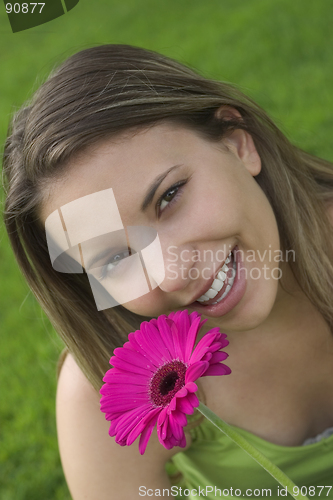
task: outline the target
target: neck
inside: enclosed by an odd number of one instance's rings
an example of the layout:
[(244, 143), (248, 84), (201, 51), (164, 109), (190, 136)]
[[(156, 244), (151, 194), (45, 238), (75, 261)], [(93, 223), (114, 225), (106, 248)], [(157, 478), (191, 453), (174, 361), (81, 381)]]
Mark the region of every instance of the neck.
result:
[[(279, 444), (295, 445), (332, 425), (333, 397), (333, 336), (328, 324), (320, 313), (298, 286), (290, 273), (277, 294), (276, 300), (269, 316), (258, 327), (245, 331), (226, 331), (223, 327), (223, 321), (218, 325), (215, 318), (214, 326), (220, 326), (222, 331), (228, 334), (229, 345), (226, 349), (230, 357), (225, 361), (232, 370), (231, 375), (218, 382), (222, 386), (225, 406), (217, 407), (217, 411), (229, 422), (247, 429)], [(204, 390), (209, 394), (209, 381), (203, 381)], [(205, 325), (206, 331), (213, 326), (209, 320)]]

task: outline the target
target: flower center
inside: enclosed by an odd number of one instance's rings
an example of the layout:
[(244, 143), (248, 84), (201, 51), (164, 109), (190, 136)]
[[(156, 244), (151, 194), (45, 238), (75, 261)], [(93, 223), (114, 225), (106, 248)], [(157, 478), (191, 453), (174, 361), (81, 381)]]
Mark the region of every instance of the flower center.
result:
[(169, 392), (173, 390), (176, 384), (176, 382), (179, 378), (179, 377), (176, 371), (169, 373), (160, 383), (160, 392), (163, 396), (168, 394)]
[(175, 360), (166, 364), (159, 369), (152, 378), (150, 386), (150, 396), (153, 403), (157, 406), (167, 406), (175, 395), (185, 384), (185, 375), (187, 367), (182, 361)]

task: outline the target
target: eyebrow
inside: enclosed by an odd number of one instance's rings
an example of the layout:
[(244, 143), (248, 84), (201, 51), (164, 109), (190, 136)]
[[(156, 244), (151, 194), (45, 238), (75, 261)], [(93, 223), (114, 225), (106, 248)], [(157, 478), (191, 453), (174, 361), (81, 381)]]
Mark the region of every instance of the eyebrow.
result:
[(144, 212), (148, 207), (151, 203), (154, 197), (155, 193), (159, 186), (162, 182), (167, 176), (170, 172), (184, 165), (180, 164), (172, 167), (167, 170), (157, 177), (156, 178), (149, 187), (146, 195), (141, 206), (141, 211)]

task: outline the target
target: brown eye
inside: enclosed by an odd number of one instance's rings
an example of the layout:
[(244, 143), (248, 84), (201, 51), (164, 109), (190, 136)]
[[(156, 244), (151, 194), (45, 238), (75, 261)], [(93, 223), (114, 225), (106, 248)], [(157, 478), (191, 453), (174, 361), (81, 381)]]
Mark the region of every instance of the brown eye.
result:
[(177, 192), (179, 188), (180, 187), (176, 187), (171, 189), (163, 196), (162, 200), (161, 198), (160, 209), (163, 210), (167, 204), (171, 201)]
[(156, 206), (158, 212), (161, 214), (164, 210), (169, 208), (181, 195), (183, 191), (183, 189), (188, 180), (186, 179), (187, 180), (182, 180), (171, 186), (162, 195), (159, 199)]

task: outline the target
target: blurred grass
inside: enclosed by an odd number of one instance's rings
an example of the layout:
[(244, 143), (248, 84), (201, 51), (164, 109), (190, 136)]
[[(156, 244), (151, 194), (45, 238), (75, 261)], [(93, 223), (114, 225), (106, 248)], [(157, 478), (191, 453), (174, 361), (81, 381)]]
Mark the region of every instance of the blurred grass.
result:
[[(0, 142), (3, 146), (10, 115), (29, 97), (56, 64), (74, 52), (93, 45), (105, 43), (126, 43), (152, 49), (177, 59), (197, 69), (206, 76), (234, 83), (263, 107), (293, 142), (310, 152), (332, 160), (333, 58), (333, 4), (327, 0), (232, 0), (190, 0), (170, 0), (164, 3), (156, 0), (97, 0), (93, 2), (80, 0), (79, 4), (66, 15), (39, 27), (12, 35), (4, 7), (0, 7)], [(57, 446), (54, 414), (55, 368), (61, 345), (47, 319), (27, 287), (14, 261), (2, 223), (0, 229), (0, 494), (1, 500), (27, 500), (71, 499), (61, 469)]]

